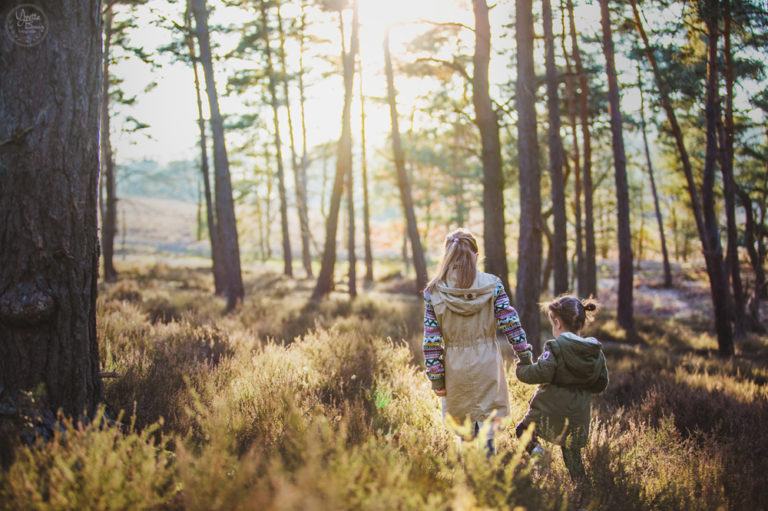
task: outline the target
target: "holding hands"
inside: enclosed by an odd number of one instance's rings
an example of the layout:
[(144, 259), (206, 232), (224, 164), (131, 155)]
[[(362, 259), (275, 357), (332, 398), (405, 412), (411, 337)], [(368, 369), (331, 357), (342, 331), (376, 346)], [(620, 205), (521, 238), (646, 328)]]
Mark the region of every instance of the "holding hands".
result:
[(516, 344), (512, 344), (514, 350), (519, 360), (519, 364), (528, 365), (532, 364), (532, 346), (524, 340)]

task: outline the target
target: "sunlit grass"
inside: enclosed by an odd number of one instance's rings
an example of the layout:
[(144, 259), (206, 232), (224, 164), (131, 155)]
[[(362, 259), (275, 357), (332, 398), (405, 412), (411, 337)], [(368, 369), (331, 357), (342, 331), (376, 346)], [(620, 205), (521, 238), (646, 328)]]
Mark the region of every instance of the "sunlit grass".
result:
[[(95, 509), (154, 508), (183, 509), (567, 509), (574, 506), (577, 492), (564, 467), (559, 448), (549, 445), (535, 468), (514, 434), (514, 425), (524, 414), (535, 388), (516, 381), (512, 363), (507, 368), (512, 411), (497, 438), (498, 454), (488, 459), (473, 441), (464, 442), (460, 453), (455, 438), (441, 420), (439, 405), (420, 369), (421, 303), (418, 297), (383, 293), (381, 287), (351, 302), (340, 292), (319, 303), (310, 302), (311, 281), (291, 280), (272, 270), (253, 267), (246, 273), (247, 299), (237, 311), (223, 316), (224, 300), (212, 296), (208, 272), (165, 265), (122, 268), (123, 279), (115, 285), (103, 285), (97, 306), (102, 370), (117, 372), (117, 378), (105, 380), (105, 395), (111, 420), (123, 408), (122, 427), (98, 418), (88, 426), (67, 426), (55, 439), (35, 446), (15, 445), (15, 462), (0, 475), (0, 507), (11, 509), (71, 509), (82, 505)], [(588, 332), (605, 341), (611, 381), (605, 393), (595, 398), (591, 439), (584, 452), (589, 478), (589, 509), (758, 509), (768, 507), (768, 451), (759, 441), (768, 427), (768, 369), (755, 353), (725, 363), (713, 356), (712, 338), (704, 326), (641, 315), (637, 319), (639, 343), (629, 344), (608, 311)], [(751, 337), (748, 342), (763, 345), (763, 337)]]

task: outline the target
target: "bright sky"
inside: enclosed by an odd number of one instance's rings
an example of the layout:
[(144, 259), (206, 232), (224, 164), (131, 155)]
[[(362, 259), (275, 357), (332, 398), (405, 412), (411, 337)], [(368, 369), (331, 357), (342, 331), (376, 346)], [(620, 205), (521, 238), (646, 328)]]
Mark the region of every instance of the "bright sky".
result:
[[(138, 96), (136, 104), (130, 108), (130, 114), (151, 126), (144, 133), (151, 136), (113, 132), (113, 143), (118, 163), (147, 158), (164, 162), (195, 157), (198, 153), (195, 144), (198, 138), (197, 117), (191, 68), (181, 63), (170, 63), (167, 56), (159, 56), (163, 67), (150, 73), (146, 65), (135, 60), (126, 60), (113, 67), (113, 73), (125, 79), (124, 88)], [(383, 54), (382, 43), (386, 27), (394, 24), (391, 35), (392, 54), (395, 60), (404, 43), (426, 30), (426, 25), (414, 23), (421, 19), (440, 22), (451, 21), (473, 26), (472, 6), (469, 0), (360, 0), (361, 48), (364, 70), (363, 76), (366, 96), (384, 97), (386, 85), (383, 72)], [(339, 76), (309, 84), (307, 105), (308, 135), (310, 146), (338, 138), (340, 131), (340, 111), (343, 93), (341, 80)], [(368, 100), (366, 104), (367, 126), (370, 140), (375, 144), (379, 136), (387, 136), (389, 129), (389, 114), (385, 104)], [(513, 1), (502, 1), (491, 11), (492, 33), (495, 48), (513, 43), (513, 34), (501, 37), (507, 30), (501, 27), (511, 20)], [(170, 40), (167, 32), (150, 24), (151, 17), (142, 12), (139, 22), (140, 29), (133, 39), (148, 50), (166, 43)], [(243, 97), (223, 95), (226, 79), (226, 63), (219, 62), (215, 71), (222, 112), (226, 114), (241, 113), (245, 110)], [(423, 85), (396, 75), (400, 115), (408, 115), (411, 101), (418, 95), (425, 93)], [(319, 36), (333, 41), (324, 51), (339, 55), (338, 27), (336, 23), (315, 24), (311, 29)], [(237, 9), (218, 7), (210, 23), (225, 25), (235, 23), (243, 14)], [(502, 82), (507, 80), (509, 61), (492, 57), (491, 81)], [(227, 38), (213, 35), (223, 48), (216, 52), (222, 54), (236, 42), (235, 36)], [(287, 2), (282, 11), (285, 19), (291, 15), (293, 6)], [(158, 82), (157, 87), (147, 93), (143, 92), (144, 87), (153, 80)], [(304, 64), (314, 67), (328, 67), (311, 61)], [(355, 84), (355, 109), (360, 107)], [(353, 111), (353, 116), (359, 116), (359, 111)]]
[[(181, 63), (171, 63), (167, 56), (157, 56), (162, 67), (150, 73), (147, 65), (130, 58), (113, 67), (113, 72), (125, 80), (124, 87), (129, 94), (138, 94), (137, 102), (127, 113), (150, 125), (143, 135), (122, 133), (119, 121), (113, 122), (113, 145), (119, 165), (132, 160), (151, 159), (164, 163), (195, 158), (199, 155), (196, 145), (198, 139), (197, 116), (191, 67)], [(363, 77), (366, 97), (382, 97), (386, 95), (382, 43), (386, 28), (392, 24), (391, 45), (394, 60), (403, 54), (403, 45), (428, 28), (417, 21), (426, 19), (437, 22), (457, 22), (473, 27), (474, 21), (470, 0), (360, 0), (361, 49), (364, 66)], [(315, 69), (314, 79), (309, 79), (306, 105), (310, 147), (339, 137), (343, 88), (340, 72), (323, 79), (318, 73), (330, 70), (329, 64), (312, 58), (311, 54), (323, 53), (334, 56), (339, 55), (339, 33), (336, 19), (323, 14), (322, 19), (309, 19), (310, 31), (329, 42), (321, 47), (309, 48), (304, 65)], [(490, 12), (492, 38), (491, 83), (496, 85), (508, 82), (513, 64), (511, 51), (500, 57), (497, 52), (514, 47), (514, 32), (504, 26), (514, 19), (514, 0), (499, 0)], [(171, 11), (176, 7), (163, 3), (153, 7), (153, 14), (142, 10), (138, 22), (140, 28), (134, 36), (134, 44), (142, 45), (148, 52), (170, 41), (168, 31), (152, 25), (162, 15), (180, 21), (180, 14)], [(216, 78), (222, 112), (226, 115), (248, 112), (247, 100), (256, 101), (252, 92), (250, 97), (224, 94), (227, 74), (240, 67), (252, 64), (222, 60), (216, 63)], [(390, 130), (388, 109), (384, 102), (368, 100), (366, 104), (367, 134), (371, 147), (382, 145)], [(415, 98), (428, 92), (429, 80), (417, 80), (395, 75), (402, 130), (405, 130)], [(582, 35), (597, 37), (600, 33), (598, 2), (582, 3), (576, 13), (576, 22)], [(234, 25), (242, 21), (243, 11), (215, 3), (216, 8), (210, 24)], [(624, 84), (635, 83), (635, 65), (617, 52), (617, 66)], [(640, 104), (636, 90), (625, 86), (622, 95), (622, 110), (626, 113), (634, 113)], [(239, 35), (224, 36), (218, 33), (212, 36), (221, 47), (214, 52), (221, 56), (236, 44)], [(285, 1), (282, 9), (285, 20), (297, 14), (298, 2)], [(359, 120), (359, 96), (356, 82), (352, 116)], [(491, 94), (502, 103), (506, 100), (499, 88), (492, 86)], [(298, 119), (297, 93), (294, 89), (293, 94), (294, 119)], [(284, 143), (287, 143), (287, 123), (284, 117), (281, 121)], [(298, 60), (297, 48), (288, 48), (289, 58)], [(228, 147), (245, 142), (230, 135)], [(144, 89), (152, 80), (159, 85), (145, 94)], [(473, 35), (465, 30), (470, 49)], [(299, 120), (293, 124), (299, 141)], [(555, 19), (555, 32), (559, 31), (560, 19)], [(536, 60), (540, 64), (544, 56), (537, 54)], [(296, 68), (298, 62), (291, 62), (288, 66)]]

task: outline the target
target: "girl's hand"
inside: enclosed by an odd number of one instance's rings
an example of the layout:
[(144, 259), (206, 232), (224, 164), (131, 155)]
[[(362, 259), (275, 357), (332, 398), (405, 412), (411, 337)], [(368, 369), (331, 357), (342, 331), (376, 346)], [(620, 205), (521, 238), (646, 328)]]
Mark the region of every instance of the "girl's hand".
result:
[(439, 397), (445, 397), (446, 395), (446, 390), (444, 389), (440, 389), (438, 390), (434, 390), (435, 395)]

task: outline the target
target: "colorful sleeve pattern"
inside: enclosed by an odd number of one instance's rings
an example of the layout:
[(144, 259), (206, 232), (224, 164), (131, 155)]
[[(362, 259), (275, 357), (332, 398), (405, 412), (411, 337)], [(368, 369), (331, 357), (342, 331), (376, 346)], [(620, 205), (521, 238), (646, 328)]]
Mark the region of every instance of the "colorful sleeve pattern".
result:
[(510, 301), (501, 283), (498, 283), (495, 292), (494, 311), (498, 326), (519, 357), (531, 357), (531, 346), (528, 344), (525, 332), (521, 325), (517, 311), (511, 306)]
[(424, 296), (425, 302), (424, 329), (423, 350), (427, 377), (430, 381), (433, 389), (437, 390), (445, 388), (445, 372), (443, 360), (444, 350), (444, 345), (441, 332), (433, 306), (431, 302), (428, 290)]

